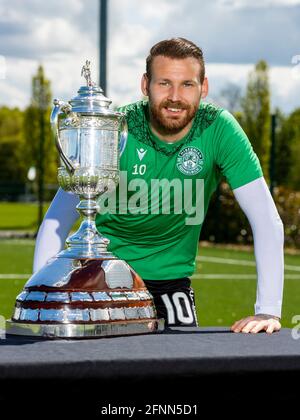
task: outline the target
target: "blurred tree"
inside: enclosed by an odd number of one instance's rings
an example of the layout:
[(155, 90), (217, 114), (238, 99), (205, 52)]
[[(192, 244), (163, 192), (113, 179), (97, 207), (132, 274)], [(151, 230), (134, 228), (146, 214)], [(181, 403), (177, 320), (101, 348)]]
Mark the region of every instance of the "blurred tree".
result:
[(279, 173), (278, 180), (278, 184), (287, 186), (297, 191), (300, 191), (300, 173), (299, 169), (300, 167), (300, 107), (291, 113), (284, 121), (281, 132), (279, 135), (278, 144), (279, 150), (277, 153), (278, 161), (277, 165)]
[(32, 94), (31, 103), (25, 110), (24, 126), (26, 145), (24, 151), (24, 155), (28, 164), (28, 168), (34, 166), (37, 171), (38, 199), (40, 203), (39, 218), (39, 224), (42, 218), (42, 204), (44, 200), (44, 183), (56, 183), (57, 171), (57, 155), (52, 135), (49, 121), (50, 115), (51, 90), (50, 85), (50, 81), (45, 78), (43, 67), (40, 65), (37, 70), (37, 74), (32, 77)]
[[(45, 78), (43, 67), (39, 65), (37, 73), (32, 79), (32, 93), (31, 104), (26, 108), (24, 118), (24, 128), (26, 143), (24, 151), (24, 155), (26, 159), (28, 170), (32, 165), (38, 169), (40, 165), (40, 143), (41, 135), (44, 136), (44, 143), (42, 146), (44, 164), (44, 179), (46, 183), (57, 183), (57, 154), (52, 136), (50, 124), (50, 116), (51, 92), (50, 81)], [(44, 129), (44, 133), (40, 132)]]
[(225, 85), (225, 86), (220, 92), (220, 101), (223, 107), (225, 108), (233, 114), (239, 111), (240, 111), (241, 105), (241, 90), (240, 86), (234, 83), (230, 82)]
[(23, 126), (23, 122), (24, 114), (19, 108), (9, 108), (4, 106), (0, 108), (0, 200), (16, 200), (20, 194), (24, 194), (25, 191), (26, 175), (27, 174), (25, 160), (24, 162), (22, 151), (24, 143)]
[(26, 181), (26, 166), (24, 161), (22, 158), (22, 145), (24, 144), (23, 127), (23, 112), (17, 108), (9, 108), (4, 106), (0, 108), (0, 177), (1, 181), (17, 182), (21, 183)]
[(291, 147), (291, 143), (292, 137), (290, 133), (290, 128), (288, 124), (287, 125), (288, 118), (277, 108), (275, 112), (276, 118), (276, 125), (275, 158), (275, 185), (288, 185), (292, 161)]
[(259, 158), (266, 178), (268, 179), (270, 148), (270, 96), (268, 74), (268, 66), (265, 61), (261, 60), (256, 65), (254, 70), (250, 73), (245, 96), (241, 100), (242, 115), (240, 120), (242, 126), (249, 138), (255, 151)]

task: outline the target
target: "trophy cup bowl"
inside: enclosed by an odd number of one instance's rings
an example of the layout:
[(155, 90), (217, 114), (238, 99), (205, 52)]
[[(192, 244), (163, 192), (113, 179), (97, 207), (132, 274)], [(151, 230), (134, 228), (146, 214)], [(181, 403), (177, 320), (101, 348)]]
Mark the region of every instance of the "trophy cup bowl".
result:
[(102, 90), (91, 81), (89, 64), (88, 60), (82, 70), (82, 74), (86, 79), (87, 85), (79, 88), (78, 95), (66, 103), (55, 99), (51, 117), (51, 122), (61, 163), (58, 169), (58, 182), (63, 189), (79, 195), (80, 203), (76, 207), (83, 219), (78, 231), (67, 238), (65, 249), (49, 260), (43, 268), (32, 275), (25, 285), (23, 291), (17, 296), (14, 312), (11, 319), (6, 322), (6, 334), (53, 338), (80, 338), (140, 334), (163, 331), (165, 321), (157, 319), (155, 306), (152, 297), (141, 278), (124, 260), (120, 260), (106, 249), (110, 241), (99, 233), (95, 224), (95, 217), (99, 210), (98, 199), (104, 193), (112, 193), (117, 187), (119, 180), (119, 158), (126, 144), (127, 131), (124, 115), (109, 109), (111, 101), (104, 96)]

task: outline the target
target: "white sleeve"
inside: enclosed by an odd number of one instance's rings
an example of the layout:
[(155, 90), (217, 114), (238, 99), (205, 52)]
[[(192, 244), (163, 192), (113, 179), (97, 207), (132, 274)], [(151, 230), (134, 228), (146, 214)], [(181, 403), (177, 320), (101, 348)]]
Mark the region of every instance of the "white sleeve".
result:
[(283, 225), (268, 187), (263, 177), (262, 177), (233, 190), (235, 197), (248, 219), (252, 229), (254, 241), (254, 249), (256, 262), (257, 276), (257, 285), (256, 302), (254, 307), (255, 314), (262, 313), (281, 317), (281, 313), (284, 278), (284, 254), (283, 250), (284, 240), (284, 234)]
[(70, 192), (66, 192), (60, 188), (59, 188), (49, 208), (39, 229), (36, 241), (35, 248), (33, 266), (33, 272), (35, 272), (42, 268), (51, 257), (55, 256), (58, 252), (64, 248), (65, 241), (72, 227), (79, 217), (79, 214), (76, 209), (76, 205), (80, 202), (78, 196)]

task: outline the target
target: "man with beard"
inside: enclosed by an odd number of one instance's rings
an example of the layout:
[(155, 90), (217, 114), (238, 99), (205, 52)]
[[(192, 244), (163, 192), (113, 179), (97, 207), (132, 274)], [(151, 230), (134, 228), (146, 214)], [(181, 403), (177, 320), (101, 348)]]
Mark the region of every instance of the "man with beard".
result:
[[(193, 43), (182, 38), (161, 41), (152, 47), (146, 61), (146, 73), (142, 76), (141, 87), (143, 94), (149, 99), (120, 108), (126, 115), (128, 126), (128, 136), (126, 148), (121, 157), (120, 170), (125, 172), (128, 186), (131, 181), (142, 180), (150, 189), (153, 180), (181, 181), (182, 189), (169, 191), (172, 203), (169, 214), (162, 211), (163, 193), (159, 196), (158, 211), (152, 211), (149, 190), (145, 191), (148, 211), (120, 212), (118, 202), (116, 213), (97, 214), (96, 223), (102, 234), (110, 240), (109, 248), (116, 256), (127, 261), (141, 276), (153, 296), (159, 317), (164, 317), (168, 325), (197, 325), (193, 294), (190, 277), (193, 273), (203, 219), (192, 222), (186, 207), (178, 211), (176, 200), (186, 193), (185, 189), (189, 181), (193, 187), (188, 193), (192, 202), (199, 204), (199, 180), (203, 181), (204, 188), (201, 203), (205, 216), (211, 196), (224, 174), (241, 207), (247, 216), (253, 231), (258, 280), (255, 314), (239, 320), (231, 326), (233, 332), (256, 333), (262, 330), (271, 333), (281, 328), (280, 322), (283, 286), (283, 226), (263, 176), (259, 161), (246, 135), (235, 119), (228, 111), (201, 101), (209, 93), (202, 50)], [(62, 248), (68, 233), (78, 216), (75, 207), (78, 200), (73, 194), (59, 190), (49, 209), (38, 234), (34, 262), (34, 271), (40, 268)], [(133, 191), (127, 190), (128, 198), (133, 198)]]

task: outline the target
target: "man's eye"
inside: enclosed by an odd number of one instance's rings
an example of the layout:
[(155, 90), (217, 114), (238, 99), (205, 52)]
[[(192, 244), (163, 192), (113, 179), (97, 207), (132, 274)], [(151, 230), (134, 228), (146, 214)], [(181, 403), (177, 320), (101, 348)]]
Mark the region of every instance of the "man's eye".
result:
[(169, 84), (169, 83), (165, 81), (166, 82), (159, 82), (159, 85), (164, 86), (168, 86)]
[(183, 86), (187, 87), (191, 87), (194, 85), (191, 83), (187, 82), (183, 84), (185, 85)]

